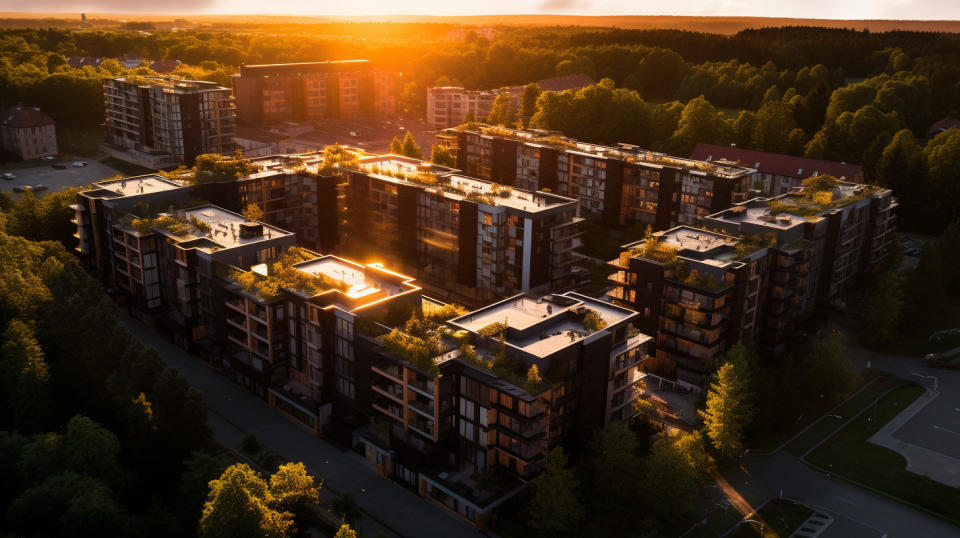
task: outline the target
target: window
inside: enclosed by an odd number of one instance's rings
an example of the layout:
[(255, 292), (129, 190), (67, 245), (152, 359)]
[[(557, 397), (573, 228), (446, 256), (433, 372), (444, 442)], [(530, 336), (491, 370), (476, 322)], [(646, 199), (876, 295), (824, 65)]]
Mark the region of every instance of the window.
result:
[(346, 379), (341, 377), (337, 377), (336, 390), (341, 394), (350, 398), (355, 398), (355, 385), (351, 382)]

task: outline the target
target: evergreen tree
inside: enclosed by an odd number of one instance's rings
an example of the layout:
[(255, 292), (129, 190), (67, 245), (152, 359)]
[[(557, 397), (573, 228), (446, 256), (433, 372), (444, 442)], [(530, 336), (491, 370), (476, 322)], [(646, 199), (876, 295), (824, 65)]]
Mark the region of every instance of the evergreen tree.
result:
[(693, 467), (685, 454), (679, 450), (675, 443), (666, 437), (661, 437), (654, 443), (650, 454), (642, 462), (642, 484), (658, 484), (656, 488), (633, 486), (640, 495), (642, 504), (654, 512), (659, 520), (665, 523), (673, 524), (677, 519), (684, 519), (690, 515), (700, 496), (700, 488), (697, 470)]
[(416, 159), (422, 159), (422, 152), (414, 137), (410, 131), (406, 131), (401, 146), (401, 154)]
[(736, 360), (726, 362), (718, 368), (707, 394), (705, 409), (700, 411), (708, 437), (713, 445), (724, 457), (731, 458), (737, 456), (742, 452), (743, 446), (744, 432), (753, 415), (753, 410), (750, 404), (747, 385), (744, 375), (742, 363)]
[(399, 137), (395, 135), (391, 141), (390, 146), (390, 153), (397, 155), (403, 155), (403, 143)]
[(573, 470), (567, 468), (567, 458), (560, 447), (548, 451), (546, 458), (546, 470), (534, 480), (533, 485), (535, 493), (530, 506), (530, 518), (532, 527), (548, 534), (563, 534), (573, 531), (578, 523), (583, 519), (584, 513), (579, 500), (579, 482), (576, 478)]
[(864, 307), (865, 325), (865, 331), (864, 336), (869, 344), (876, 346), (881, 346), (890, 342), (896, 338), (899, 325), (899, 320), (903, 303), (900, 276), (894, 270), (884, 272), (880, 275)]
[(431, 156), (430, 158), (431, 162), (444, 166), (452, 167), (456, 167), (456, 157), (455, 150), (441, 146), (438, 144), (434, 144), (431, 149)]
[(346, 524), (342, 524), (333, 538), (357, 538), (357, 533), (351, 529), (350, 525)]
[(250, 203), (243, 210), (242, 214), (247, 220), (252, 221), (261, 221), (264, 215), (263, 211), (258, 204), (254, 203)]
[(9, 324), (3, 334), (3, 344), (0, 350), (0, 372), (7, 400), (6, 405), (11, 415), (14, 429), (23, 432), (38, 432), (48, 425), (53, 416), (53, 407), (50, 391), (50, 377), (43, 351), (37, 341), (32, 326), (14, 318)]

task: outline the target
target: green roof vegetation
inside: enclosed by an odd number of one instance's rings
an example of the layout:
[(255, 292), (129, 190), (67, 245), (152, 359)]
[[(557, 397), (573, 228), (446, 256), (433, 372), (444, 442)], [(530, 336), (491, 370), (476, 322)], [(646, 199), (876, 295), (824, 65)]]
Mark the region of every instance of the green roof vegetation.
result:
[(259, 167), (255, 165), (241, 155), (233, 156), (228, 156), (217, 154), (203, 154), (196, 157), (192, 181), (199, 184), (211, 182), (234, 180), (259, 171)]
[(464, 307), (454, 304), (450, 304), (417, 312), (407, 320), (402, 329), (395, 329), (379, 338), (391, 353), (404, 360), (409, 362), (419, 369), (432, 375), (436, 375), (440, 372), (434, 360), (438, 356), (449, 350), (449, 343), (445, 342), (444, 338), (452, 338), (452, 330), (443, 325), (446, 320), (468, 313)]
[(268, 271), (266, 276), (250, 271), (242, 271), (236, 270), (231, 273), (231, 279), (247, 290), (256, 294), (265, 299), (269, 299), (277, 296), (281, 288), (296, 290), (310, 296), (316, 295), (331, 289), (335, 289), (345, 292), (348, 288), (343, 282), (298, 270), (293, 265), (297, 263), (316, 258), (316, 254), (298, 247), (291, 247), (274, 262), (267, 264)]

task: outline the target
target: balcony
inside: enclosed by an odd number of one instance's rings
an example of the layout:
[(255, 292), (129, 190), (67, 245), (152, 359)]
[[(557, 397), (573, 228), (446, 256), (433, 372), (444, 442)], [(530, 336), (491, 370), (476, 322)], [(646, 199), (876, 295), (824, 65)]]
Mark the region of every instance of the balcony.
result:
[(432, 402), (425, 402), (421, 400), (414, 399), (407, 402), (409, 407), (413, 410), (421, 414), (431, 420), (434, 418), (434, 406)]
[(435, 382), (432, 380), (411, 379), (408, 384), (409, 388), (433, 400), (434, 396)]
[(408, 422), (408, 427), (412, 430), (428, 438), (433, 439), (434, 437), (433, 433), (434, 429), (434, 421), (426, 419), (415, 413)]
[(402, 370), (399, 366), (388, 361), (381, 361), (374, 361), (371, 367), (372, 371), (397, 382), (402, 385), (403, 381), (403, 374)]
[(376, 392), (380, 393), (402, 404), (404, 395), (402, 387), (394, 382), (385, 380), (376, 382), (372, 385), (372, 389)]

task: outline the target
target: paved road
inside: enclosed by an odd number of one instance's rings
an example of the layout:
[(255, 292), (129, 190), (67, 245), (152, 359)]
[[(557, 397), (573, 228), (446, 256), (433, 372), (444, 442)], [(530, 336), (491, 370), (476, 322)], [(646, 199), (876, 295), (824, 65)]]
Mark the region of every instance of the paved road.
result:
[(893, 437), (960, 460), (960, 371), (955, 371), (930, 367), (924, 359), (889, 355), (870, 351), (851, 346), (848, 351), (858, 367), (869, 361), (872, 368), (891, 372), (900, 377), (919, 383), (928, 388), (933, 388), (933, 378), (919, 376), (932, 376), (937, 378), (937, 387), (940, 393), (928, 405), (894, 433)]
[(785, 452), (781, 451), (771, 456), (746, 456), (743, 461), (745, 472), (737, 467), (725, 473), (726, 479), (751, 506), (757, 506), (765, 500), (780, 494), (781, 488), (783, 496), (797, 500), (812, 507), (840, 516), (849, 521), (829, 534), (847, 529), (845, 536), (852, 538), (876, 537), (884, 534), (892, 538), (948, 538), (960, 535), (960, 529), (934, 517), (912, 509), (836, 478), (829, 477), (812, 469)]
[[(92, 158), (68, 158), (61, 161), (50, 161), (66, 164), (68, 168), (61, 170), (54, 169), (47, 161), (37, 161), (42, 163), (40, 166), (9, 170), (17, 176), (15, 180), (0, 180), (0, 191), (12, 191), (14, 187), (33, 186), (40, 184), (46, 185), (50, 191), (57, 191), (69, 186), (84, 186), (119, 173), (117, 170)], [(89, 164), (84, 167), (74, 167), (70, 164), (77, 160), (83, 160)]]
[[(126, 324), (134, 336), (146, 345), (156, 349), (168, 364), (176, 369), (202, 393), (211, 412), (209, 424), (218, 442), (236, 449), (242, 436), (247, 432), (254, 432), (261, 441), (279, 453), (284, 459), (304, 462), (314, 475), (323, 478), (326, 489), (351, 493), (363, 509), (384, 523), (401, 536), (437, 538), (462, 537), (480, 537), (480, 533), (431, 502), (416, 495), (387, 478), (375, 473), (362, 457), (352, 452), (341, 450), (318, 438), (272, 409), (261, 400), (208, 367), (156, 333), (129, 318), (125, 318)], [(365, 528), (366, 536), (376, 537), (383, 532), (383, 528), (366, 518), (360, 526)]]

